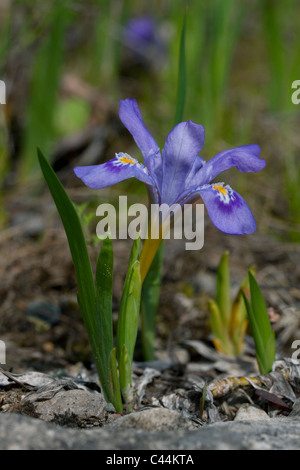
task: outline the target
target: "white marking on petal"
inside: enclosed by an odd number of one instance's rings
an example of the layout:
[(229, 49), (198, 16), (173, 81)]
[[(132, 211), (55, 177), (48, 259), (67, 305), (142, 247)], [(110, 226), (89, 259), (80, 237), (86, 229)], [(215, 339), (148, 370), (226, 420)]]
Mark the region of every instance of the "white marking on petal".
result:
[(228, 204), (236, 199), (232, 189), (229, 185), (224, 186), (224, 185), (223, 181), (222, 183), (216, 183), (211, 186), (212, 188), (217, 194), (221, 202), (225, 204)]
[(126, 153), (121, 152), (115, 154), (115, 160), (113, 163), (114, 166), (119, 166), (134, 165), (139, 164), (138, 160), (135, 159)]

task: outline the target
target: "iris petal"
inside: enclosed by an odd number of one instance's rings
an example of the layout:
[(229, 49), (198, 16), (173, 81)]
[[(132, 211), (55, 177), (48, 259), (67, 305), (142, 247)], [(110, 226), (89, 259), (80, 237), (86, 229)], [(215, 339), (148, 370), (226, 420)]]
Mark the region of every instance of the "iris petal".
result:
[(140, 112), (137, 101), (131, 98), (129, 98), (120, 101), (120, 105), (119, 114), (120, 119), (124, 125), (133, 137), (137, 145), (140, 149), (144, 158), (146, 164), (147, 166), (147, 159), (150, 153), (152, 156), (159, 152), (159, 148), (157, 143), (145, 125)]
[(203, 146), (205, 133), (204, 127), (191, 121), (178, 123), (168, 135), (163, 152), (163, 173), (162, 196), (162, 200), (167, 203), (174, 203), (179, 195), (185, 187), (186, 180), (189, 176), (193, 168), (199, 168), (199, 165), (195, 165), (195, 160), (200, 159), (198, 155)]
[(253, 233), (256, 229), (256, 223), (251, 211), (243, 198), (235, 191), (230, 188), (230, 186), (225, 186), (221, 183), (218, 184), (206, 185), (198, 191), (206, 207), (209, 215), (214, 225), (220, 230), (228, 234), (233, 234), (240, 235)]
[(97, 165), (79, 167), (75, 167), (74, 171), (77, 177), (81, 179), (85, 185), (93, 189), (98, 189), (105, 188), (132, 177), (134, 177), (147, 184), (153, 185), (153, 181), (144, 166), (128, 155), (124, 153), (118, 153), (115, 158), (103, 164)]
[(239, 171), (244, 173), (249, 172), (259, 172), (265, 167), (266, 163), (265, 159), (258, 158), (261, 150), (259, 146), (255, 144), (250, 145), (246, 145), (224, 151), (217, 154), (204, 165), (197, 174), (195, 178), (200, 186), (210, 183), (213, 180), (222, 172), (235, 166)]

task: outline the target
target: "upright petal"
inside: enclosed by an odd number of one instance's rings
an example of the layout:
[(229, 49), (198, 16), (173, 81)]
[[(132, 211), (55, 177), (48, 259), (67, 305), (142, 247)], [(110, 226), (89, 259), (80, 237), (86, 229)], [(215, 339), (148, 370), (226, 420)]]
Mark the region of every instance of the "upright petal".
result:
[(132, 177), (134, 177), (147, 184), (152, 186), (155, 183), (148, 173), (147, 169), (139, 162), (125, 153), (121, 153), (115, 155), (115, 158), (103, 164), (89, 166), (75, 167), (74, 171), (77, 177), (81, 179), (85, 185), (93, 189), (98, 189), (105, 188)]
[(190, 178), (191, 171), (199, 168), (199, 165), (195, 164), (195, 160), (199, 159), (199, 164), (202, 164), (198, 155), (203, 146), (205, 133), (204, 127), (191, 121), (178, 123), (168, 135), (163, 152), (163, 172), (162, 195), (162, 201), (166, 203), (175, 203), (178, 196), (183, 192), (187, 178)]
[(241, 172), (259, 172), (265, 167), (266, 163), (265, 159), (258, 158), (261, 150), (259, 146), (255, 144), (250, 145), (246, 145), (224, 151), (217, 154), (202, 167), (195, 177), (195, 179), (200, 186), (209, 183), (216, 178), (219, 174), (228, 169), (235, 167)]
[(158, 144), (146, 127), (143, 120), (136, 100), (131, 98), (127, 98), (129, 99), (121, 100), (120, 103), (119, 116), (121, 121), (133, 137), (137, 145), (140, 149), (144, 158), (146, 164), (147, 166), (147, 158), (150, 153), (155, 155), (159, 150)]
[(209, 215), (214, 225), (220, 230), (228, 234), (233, 234), (240, 235), (253, 233), (256, 229), (256, 223), (251, 211), (243, 198), (228, 185), (224, 187), (222, 182), (210, 185), (206, 185), (198, 191), (206, 207)]

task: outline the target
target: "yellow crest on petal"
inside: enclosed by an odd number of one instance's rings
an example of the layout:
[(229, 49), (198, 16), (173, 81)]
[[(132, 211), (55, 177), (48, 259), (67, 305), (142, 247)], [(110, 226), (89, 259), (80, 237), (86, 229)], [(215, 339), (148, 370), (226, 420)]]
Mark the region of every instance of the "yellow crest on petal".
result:
[(125, 164), (131, 164), (135, 165), (137, 162), (138, 161), (134, 160), (131, 158), (127, 156), (125, 157), (123, 157), (119, 158), (119, 161)]
[(227, 194), (227, 189), (220, 185), (214, 185), (213, 188), (214, 189), (218, 191), (224, 195), (225, 197)]

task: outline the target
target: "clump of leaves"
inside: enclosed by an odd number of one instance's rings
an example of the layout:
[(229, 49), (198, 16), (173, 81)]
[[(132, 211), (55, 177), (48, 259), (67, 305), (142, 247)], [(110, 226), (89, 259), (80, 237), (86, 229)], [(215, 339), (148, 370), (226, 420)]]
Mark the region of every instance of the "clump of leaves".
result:
[(244, 346), (244, 339), (248, 324), (247, 310), (243, 298), (243, 291), (249, 291), (249, 281), (248, 276), (244, 279), (233, 302), (231, 301), (230, 282), (229, 259), (229, 253), (225, 252), (222, 256), (217, 270), (216, 291), (216, 296), (215, 300), (210, 300), (209, 304), (211, 329), (213, 334), (213, 342), (217, 350), (223, 354), (237, 356), (243, 352)]
[(124, 285), (118, 320), (117, 341), (117, 348), (114, 347), (112, 312), (113, 266), (113, 247), (111, 238), (108, 236), (103, 240), (97, 262), (95, 278), (93, 272), (81, 221), (78, 212), (52, 168), (40, 150), (38, 150), (38, 155), (40, 166), (62, 221), (67, 237), (76, 275), (78, 288), (78, 301), (91, 346), (103, 393), (107, 402), (112, 403), (118, 412), (123, 412), (123, 401), (127, 406), (127, 410), (131, 409), (132, 391), (131, 375), (134, 349), (137, 335), (142, 284), (141, 280), (139, 259), (141, 251), (141, 242), (139, 237), (134, 241), (131, 252), (128, 270)]

